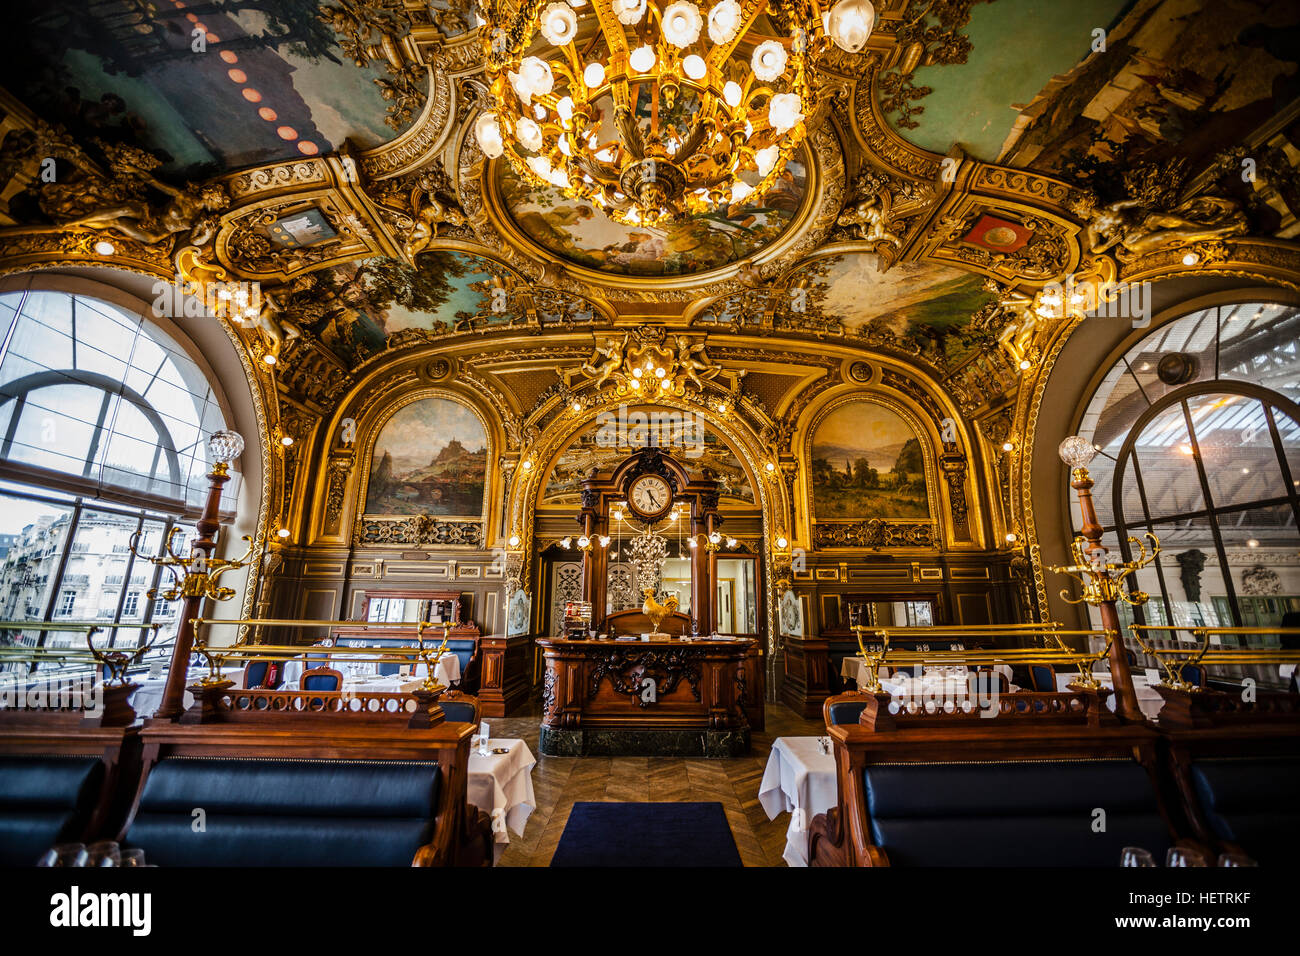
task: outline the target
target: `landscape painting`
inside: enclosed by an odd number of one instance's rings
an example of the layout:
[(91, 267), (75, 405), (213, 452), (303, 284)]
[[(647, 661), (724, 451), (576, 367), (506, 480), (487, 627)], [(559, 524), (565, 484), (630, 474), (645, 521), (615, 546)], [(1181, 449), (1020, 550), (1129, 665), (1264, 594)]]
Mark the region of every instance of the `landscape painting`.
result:
[(665, 226), (629, 227), (613, 221), (594, 205), (564, 196), (556, 187), (536, 188), (523, 182), (505, 159), (496, 163), (500, 190), (511, 217), (526, 235), (548, 251), (583, 266), (614, 274), (651, 277), (692, 274), (707, 271), (751, 256), (783, 233), (803, 203), (807, 174), (803, 164), (792, 160), (760, 203), (719, 208), (711, 213), (691, 216)]
[(16, 0), (5, 7), (13, 28), (0, 35), (0, 84), (38, 113), (63, 125), (83, 143), (94, 139), (143, 147), (164, 158), (163, 173), (194, 179), (233, 168), (325, 154), (350, 140), (363, 147), (376, 146), (394, 136), (384, 122), (386, 103), (375, 81), (388, 75), (371, 66), (358, 68), (342, 49), (319, 4), (300, 0), (227, 0), (140, 2), (129, 0)]
[(482, 423), (469, 408), (447, 399), (429, 398), (414, 402), (397, 411), (383, 426), (374, 444), (365, 505), (366, 515), (414, 515), (482, 517), (487, 459), (487, 440)]
[(819, 521), (842, 519), (859, 520), (874, 518), (928, 518), (930, 513), (921, 444), (912, 428), (894, 411), (872, 402), (854, 402), (838, 407), (819, 423), (812, 440), (810, 471), (814, 518)]

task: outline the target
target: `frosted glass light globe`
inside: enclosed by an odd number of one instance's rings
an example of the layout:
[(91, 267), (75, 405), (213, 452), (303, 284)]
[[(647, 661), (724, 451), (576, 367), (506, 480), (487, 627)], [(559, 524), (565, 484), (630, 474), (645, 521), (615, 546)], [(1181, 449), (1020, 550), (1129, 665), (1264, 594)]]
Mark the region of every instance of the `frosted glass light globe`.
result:
[(1058, 454), (1062, 461), (1072, 468), (1085, 468), (1095, 457), (1097, 453), (1092, 443), (1080, 436), (1068, 436), (1058, 447)]
[(751, 67), (756, 77), (760, 80), (766, 82), (774, 80), (786, 70), (787, 56), (785, 49), (778, 41), (768, 40), (758, 45), (755, 49), (751, 61)]
[(730, 42), (735, 36), (739, 28), (742, 16), (740, 6), (737, 0), (722, 0), (710, 10), (708, 18), (708, 30), (710, 39), (717, 44), (724, 44)]
[(604, 81), (606, 72), (603, 64), (596, 62), (592, 62), (587, 65), (584, 70), (583, 76), (586, 86), (590, 89), (598, 88)]
[(739, 105), (742, 95), (742, 89), (735, 81), (728, 81), (723, 88), (723, 99), (727, 105), (734, 108)]
[(644, 45), (631, 52), (628, 62), (631, 68), (638, 73), (647, 73), (655, 66), (655, 52), (649, 45)]
[(544, 60), (535, 56), (530, 56), (523, 59), (520, 66), (520, 75), (533, 97), (540, 97), (548, 94), (553, 90), (554, 80), (550, 65)]
[(577, 24), (577, 16), (568, 4), (556, 1), (548, 5), (543, 11), (540, 20), (540, 31), (547, 41), (557, 46), (564, 46), (571, 42), (576, 34)]
[(644, 15), (646, 8), (646, 0), (613, 0), (613, 8), (620, 22), (625, 25), (633, 25), (639, 22)]
[(802, 104), (797, 94), (789, 93), (782, 93), (773, 96), (769, 105), (768, 116), (770, 124), (778, 134), (782, 134), (791, 129), (804, 119), (801, 109)]
[(687, 77), (693, 80), (702, 80), (707, 73), (707, 65), (703, 58), (695, 54), (691, 54), (684, 58), (682, 62), (683, 71)]
[(826, 31), (837, 46), (849, 53), (856, 53), (864, 46), (874, 26), (875, 12), (870, 0), (839, 0), (831, 9), (826, 21)]
[(504, 146), (499, 123), (495, 115), (491, 113), (484, 113), (477, 119), (474, 129), (476, 139), (484, 155), (490, 159), (495, 159), (503, 154)]
[(542, 148), (543, 138), (541, 129), (535, 121), (527, 117), (521, 117), (516, 123), (516, 135), (521, 145), (526, 149), (533, 152), (538, 152)]
[(766, 177), (774, 167), (776, 162), (779, 157), (779, 147), (775, 144), (768, 147), (755, 151), (755, 157), (756, 165), (760, 176)]
[(688, 0), (676, 0), (664, 9), (662, 16), (663, 37), (671, 44), (680, 48), (687, 47), (698, 39), (703, 22), (698, 6)]

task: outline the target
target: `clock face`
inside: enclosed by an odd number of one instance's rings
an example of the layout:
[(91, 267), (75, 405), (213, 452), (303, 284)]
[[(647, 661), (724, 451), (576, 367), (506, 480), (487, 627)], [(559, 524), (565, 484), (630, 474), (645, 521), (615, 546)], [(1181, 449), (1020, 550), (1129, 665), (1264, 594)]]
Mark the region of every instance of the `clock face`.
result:
[(641, 516), (656, 516), (666, 511), (671, 505), (673, 498), (672, 490), (664, 478), (654, 475), (644, 475), (634, 481), (629, 490), (628, 498), (630, 507)]

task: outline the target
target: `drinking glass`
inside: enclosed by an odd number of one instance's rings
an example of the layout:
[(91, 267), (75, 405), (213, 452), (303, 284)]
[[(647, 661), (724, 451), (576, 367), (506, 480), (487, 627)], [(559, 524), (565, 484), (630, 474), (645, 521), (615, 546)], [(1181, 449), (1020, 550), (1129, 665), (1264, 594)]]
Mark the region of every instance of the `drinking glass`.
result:
[(1240, 853), (1234, 853), (1228, 852), (1219, 856), (1217, 863), (1218, 867), (1257, 867), (1258, 865), (1256, 861), (1244, 854)]
[(1155, 867), (1156, 864), (1152, 855), (1149, 851), (1139, 847), (1123, 847), (1121, 861), (1121, 867)]
[(1166, 867), (1206, 867), (1208, 864), (1203, 854), (1196, 850), (1182, 847), (1172, 847), (1167, 851), (1166, 862)]
[(94, 867), (115, 867), (120, 865), (120, 847), (115, 841), (100, 841), (90, 844), (86, 849), (88, 859), (86, 865)]
[(87, 865), (87, 851), (85, 845), (80, 843), (56, 845), (46, 852), (37, 865), (43, 867), (83, 867)]
[(121, 867), (143, 867), (147, 865), (145, 862), (145, 852), (141, 849), (121, 849), (120, 862)]

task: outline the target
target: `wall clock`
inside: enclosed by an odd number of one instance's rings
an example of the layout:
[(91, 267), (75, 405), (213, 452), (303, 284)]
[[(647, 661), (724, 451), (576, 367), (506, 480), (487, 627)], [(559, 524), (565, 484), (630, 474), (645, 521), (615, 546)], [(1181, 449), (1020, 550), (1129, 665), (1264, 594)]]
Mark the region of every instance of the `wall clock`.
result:
[(674, 497), (672, 489), (667, 480), (659, 475), (647, 474), (636, 478), (629, 486), (627, 496), (629, 510), (640, 519), (647, 522), (657, 521), (667, 513), (673, 504)]

